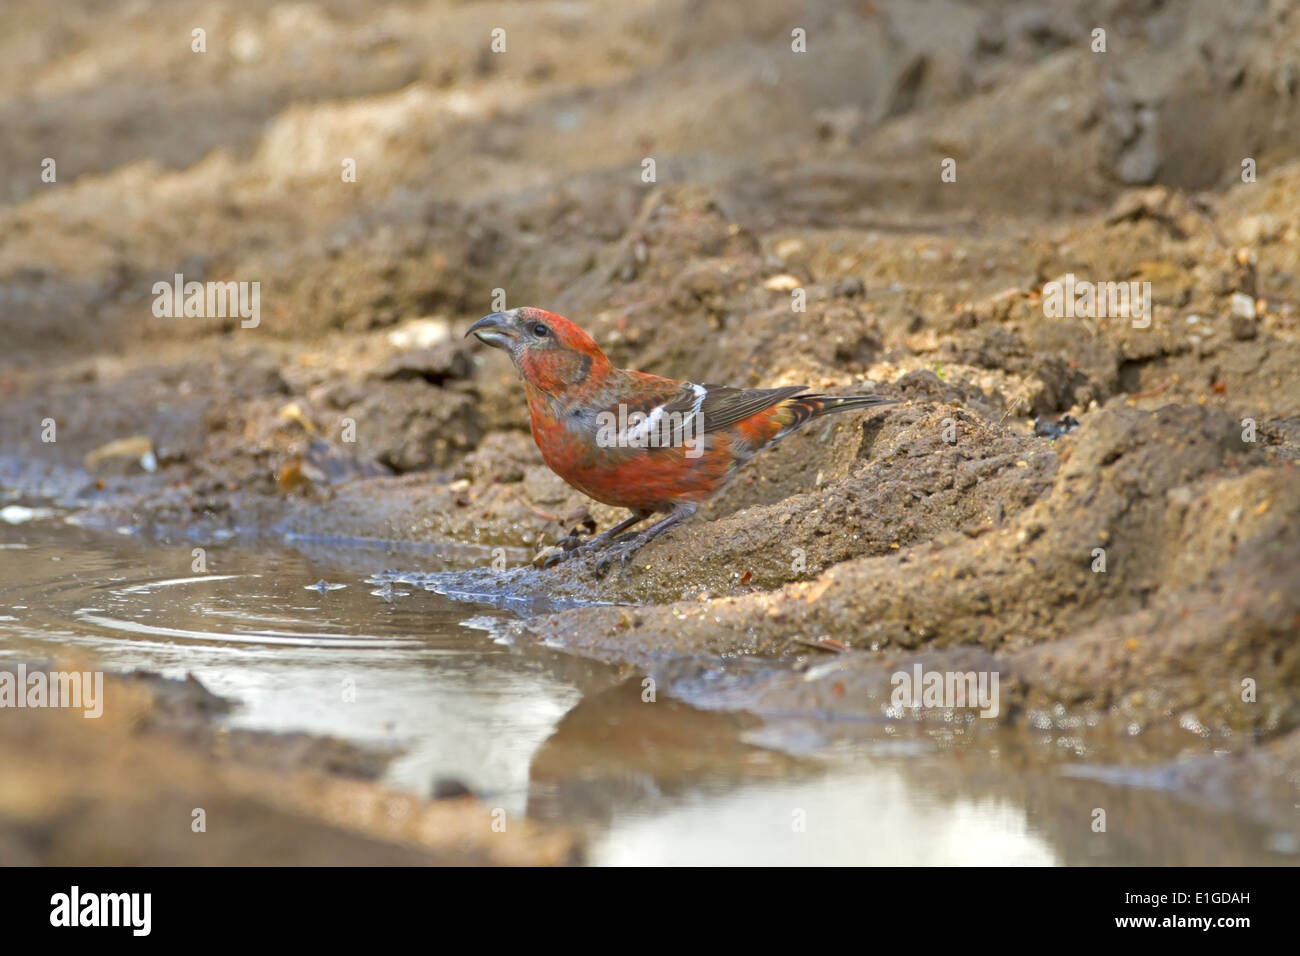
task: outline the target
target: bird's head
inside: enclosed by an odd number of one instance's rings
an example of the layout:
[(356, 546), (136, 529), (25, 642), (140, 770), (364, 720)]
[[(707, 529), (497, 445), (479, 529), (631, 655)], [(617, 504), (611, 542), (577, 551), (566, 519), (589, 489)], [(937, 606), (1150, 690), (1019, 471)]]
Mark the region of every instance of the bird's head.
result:
[(537, 308), (524, 307), (488, 315), (476, 321), (467, 332), (486, 344), (507, 351), (524, 381), (545, 391), (552, 392), (602, 378), (611, 367), (607, 358), (588, 334), (565, 317)]

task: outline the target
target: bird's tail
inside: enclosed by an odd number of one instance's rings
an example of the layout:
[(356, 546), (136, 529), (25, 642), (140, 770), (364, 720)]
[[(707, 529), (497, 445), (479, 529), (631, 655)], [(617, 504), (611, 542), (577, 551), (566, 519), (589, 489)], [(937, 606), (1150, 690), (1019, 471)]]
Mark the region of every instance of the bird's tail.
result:
[(804, 394), (795, 396), (781, 403), (782, 411), (789, 416), (789, 421), (782, 430), (781, 435), (787, 434), (814, 418), (829, 414), (856, 409), (895, 404), (895, 400), (884, 399), (878, 396), (861, 395), (855, 396), (832, 396), (816, 394)]

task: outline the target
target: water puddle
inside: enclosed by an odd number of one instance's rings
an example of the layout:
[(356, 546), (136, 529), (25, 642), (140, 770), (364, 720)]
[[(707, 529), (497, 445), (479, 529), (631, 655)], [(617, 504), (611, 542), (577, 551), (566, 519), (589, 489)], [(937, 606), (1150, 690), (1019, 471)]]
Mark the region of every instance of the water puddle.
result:
[[(1100, 777), (1024, 769), (1011, 762), (945, 751), (922, 741), (864, 742), (827, 749), (818, 727), (693, 706), (661, 697), (652, 707), (642, 701), (640, 676), (545, 648), (515, 646), (492, 638), (494, 624), (545, 608), (529, 597), (522, 605), (482, 589), (448, 589), (426, 571), (381, 571), (396, 561), (414, 567), (420, 558), (336, 541), (208, 545), (205, 571), (195, 572), (193, 542), (160, 543), (79, 528), (58, 511), (31, 509), (0, 522), (0, 658), (39, 657), (64, 649), (84, 650), (109, 671), (148, 670), (179, 678), (192, 674), (213, 692), (238, 703), (225, 720), (231, 727), (322, 734), (401, 753), (386, 770), (387, 783), (425, 796), (454, 780), (506, 810), (583, 827), (591, 834), (592, 860), (598, 863), (921, 863), (944, 864), (1174, 863), (1279, 861), (1277, 834), (1239, 814), (1188, 804), (1175, 794)], [(1124, 806), (1115, 829), (1132, 829), (1132, 838), (1097, 839), (1089, 827), (1091, 807)], [(1174, 812), (1183, 824), (1163, 843), (1144, 839), (1152, 825), (1167, 833)]]

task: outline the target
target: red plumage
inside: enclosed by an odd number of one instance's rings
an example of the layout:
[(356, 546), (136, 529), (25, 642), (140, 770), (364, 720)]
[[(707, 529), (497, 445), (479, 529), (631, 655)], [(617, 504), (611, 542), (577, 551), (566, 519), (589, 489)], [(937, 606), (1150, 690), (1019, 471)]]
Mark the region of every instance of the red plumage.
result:
[(696, 510), (699, 504), (718, 493), (749, 458), (813, 418), (832, 412), (890, 404), (874, 396), (834, 397), (808, 393), (802, 386), (750, 390), (683, 382), (613, 366), (588, 334), (564, 317), (536, 308), (522, 308), (481, 318), (468, 330), (487, 344), (507, 350), (524, 382), (533, 437), (547, 465), (574, 488), (603, 503), (632, 509), (632, 516), (576, 550), (592, 550), (608, 545), (619, 534), (657, 512), (669, 512), (669, 516), (617, 548), (624, 563), (635, 550)]

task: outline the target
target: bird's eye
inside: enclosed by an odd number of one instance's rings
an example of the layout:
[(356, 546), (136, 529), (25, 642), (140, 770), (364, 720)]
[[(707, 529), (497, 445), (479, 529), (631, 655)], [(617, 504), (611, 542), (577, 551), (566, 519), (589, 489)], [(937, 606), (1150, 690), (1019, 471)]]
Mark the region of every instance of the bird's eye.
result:
[(537, 324), (533, 326), (532, 333), (539, 338), (545, 338), (550, 332), (549, 328), (543, 324)]

